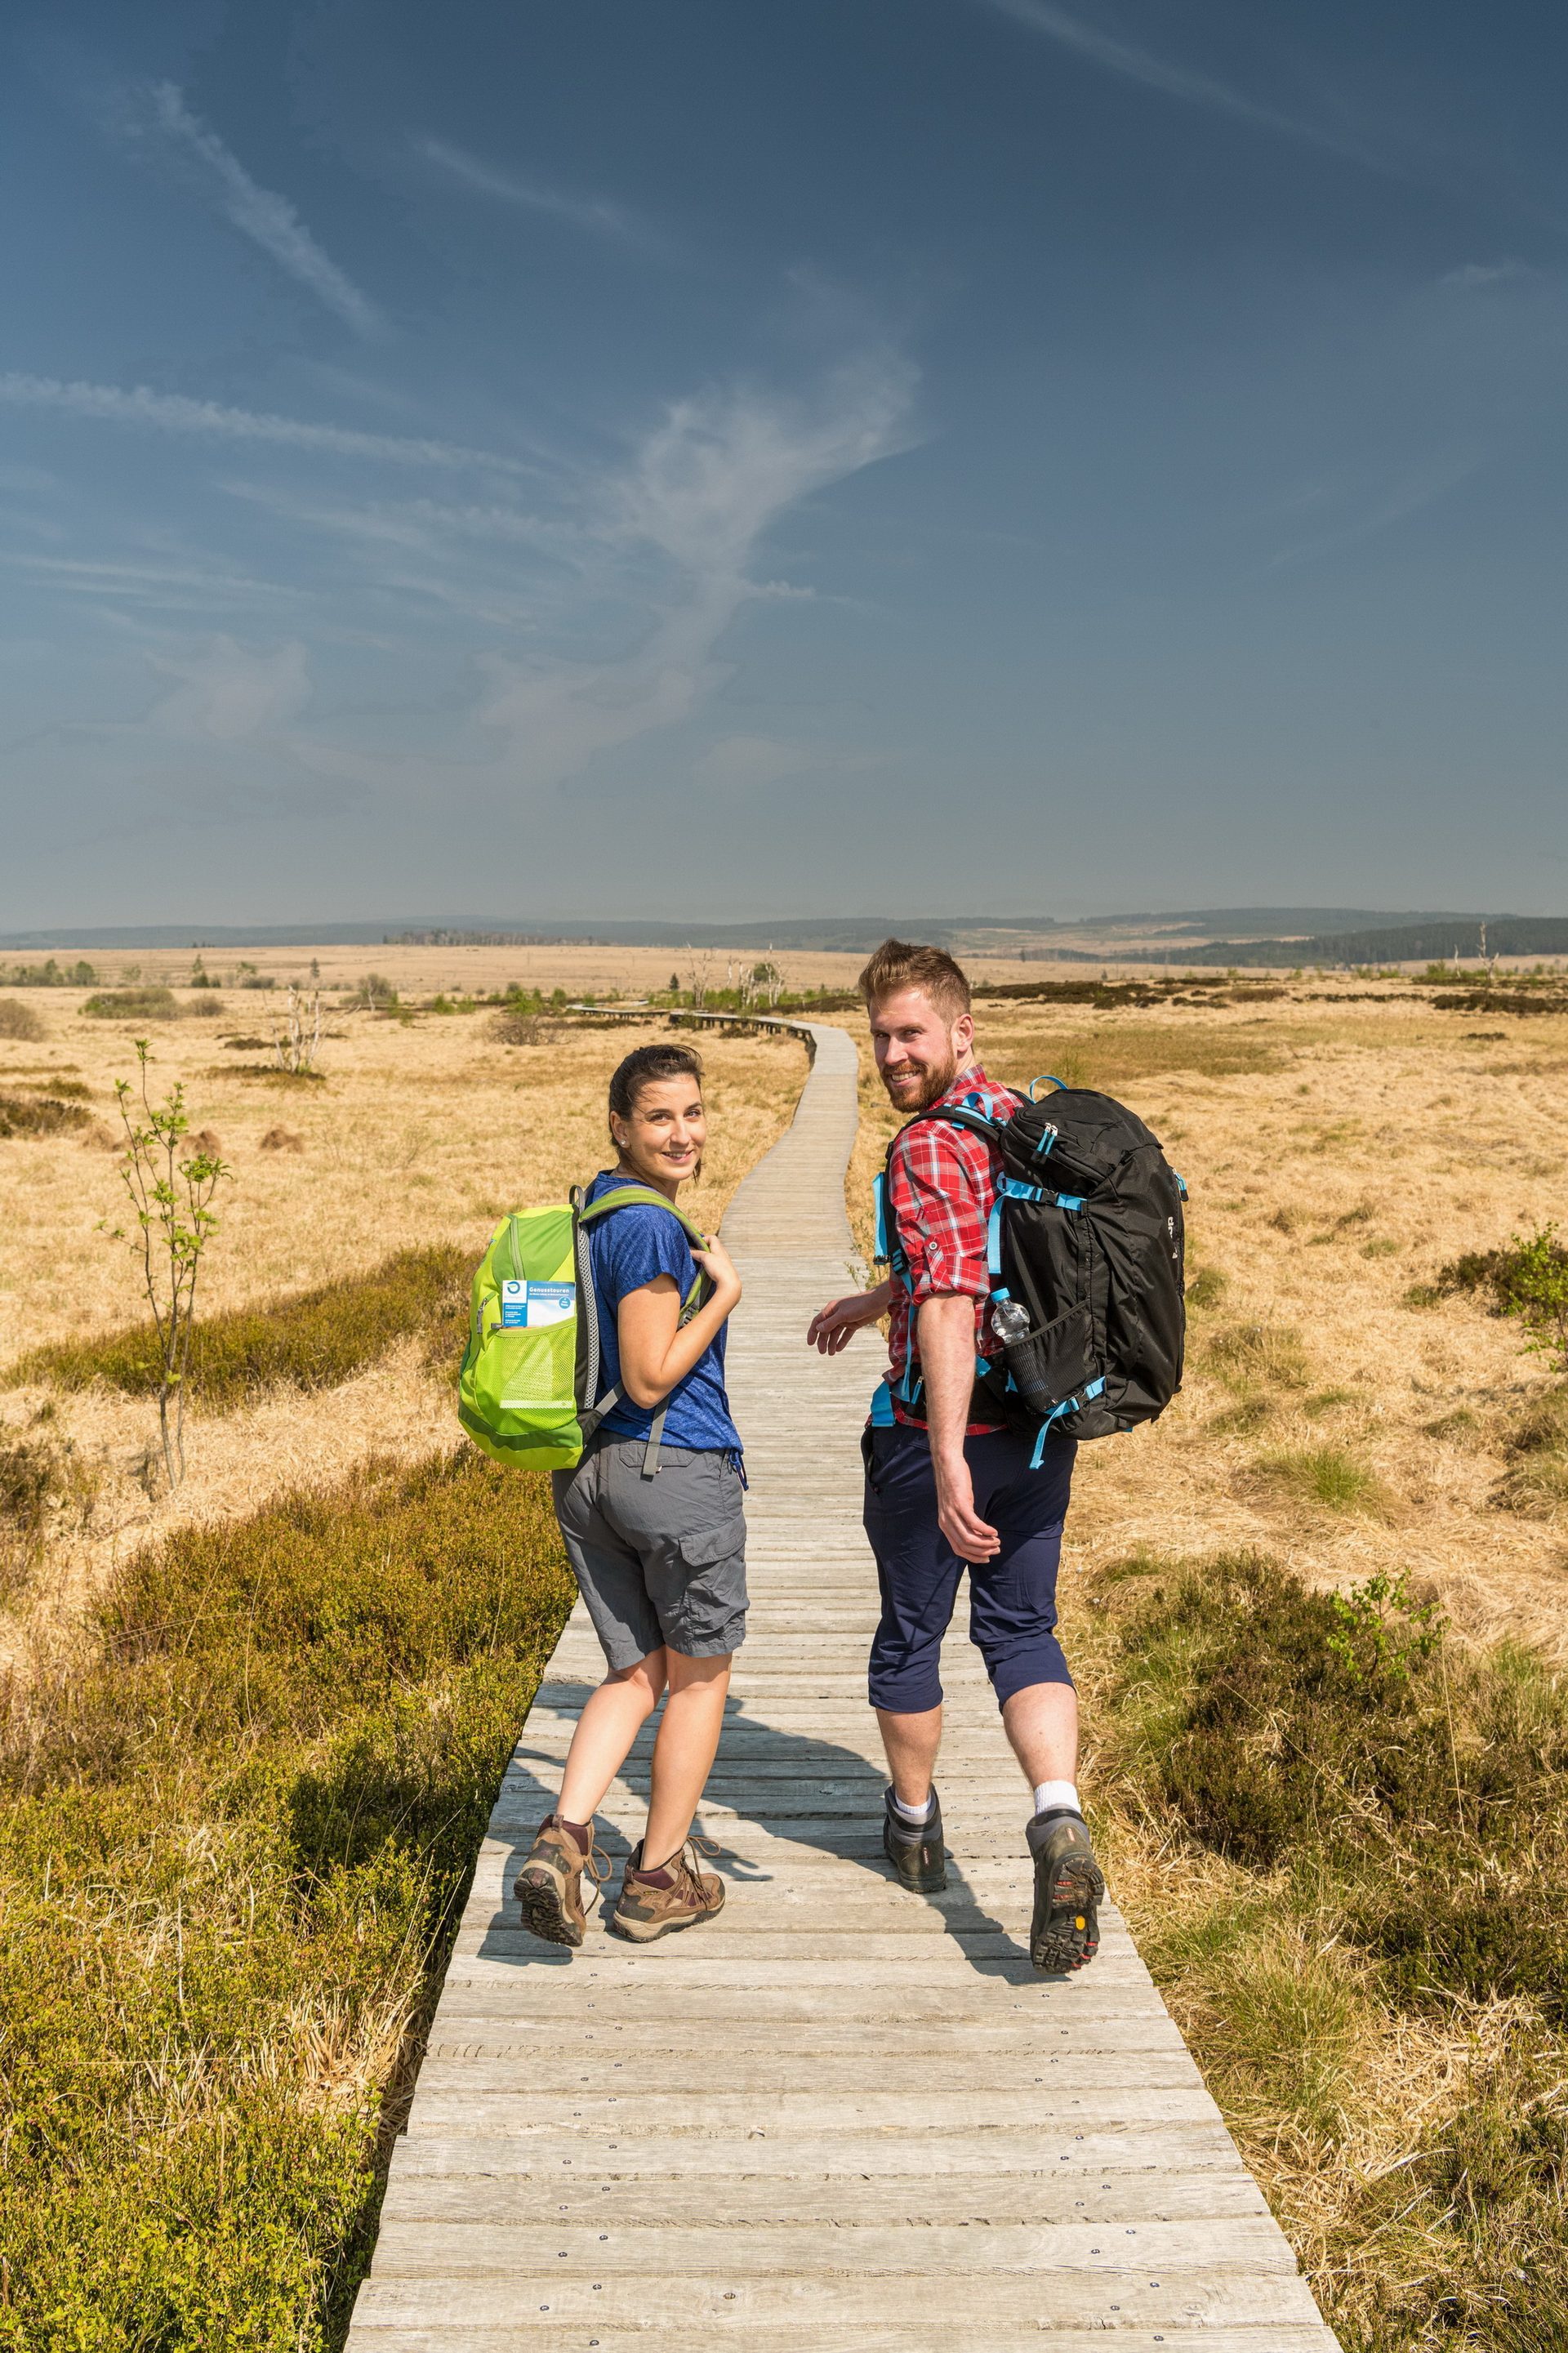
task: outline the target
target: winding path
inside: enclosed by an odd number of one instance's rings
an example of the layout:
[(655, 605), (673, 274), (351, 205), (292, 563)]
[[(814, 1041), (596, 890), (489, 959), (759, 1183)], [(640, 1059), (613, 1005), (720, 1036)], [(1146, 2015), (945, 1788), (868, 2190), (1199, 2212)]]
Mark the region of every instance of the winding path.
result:
[[(1118, 1915), (1109, 1913), (1100, 1957), (1078, 1978), (1039, 1979), (1027, 1961), (1026, 1799), (962, 1625), (948, 1646), (949, 1727), (940, 1778), (952, 1862), (946, 1894), (921, 1899), (892, 1884), (880, 1855), (881, 1770), (863, 1670), (877, 1588), (859, 1525), (858, 1433), (875, 1372), (866, 1344), (828, 1363), (801, 1345), (811, 1310), (848, 1283), (853, 1254), (841, 1184), (856, 1126), (856, 1051), (845, 1031), (817, 1028), (814, 1068), (793, 1126), (739, 1190), (724, 1226), (747, 1285), (730, 1343), (732, 1397), (748, 1447), (752, 1618), (700, 1827), (721, 1842), (730, 1898), (719, 1920), (647, 1949), (610, 1939), (595, 1915), (576, 1957), (528, 1937), (503, 1894), (552, 1791), (577, 1709), (603, 1666), (580, 1606), (563, 1633), (500, 1794), (387, 2193), (374, 2264), (357, 2304), (350, 2353), (676, 2353), (757, 2346), (764, 2353), (1089, 2353), (1107, 2341), (1215, 2353), (1336, 2353), (1331, 2337)], [(642, 1740), (600, 1817), (617, 1859), (640, 1825), (649, 1741)]]

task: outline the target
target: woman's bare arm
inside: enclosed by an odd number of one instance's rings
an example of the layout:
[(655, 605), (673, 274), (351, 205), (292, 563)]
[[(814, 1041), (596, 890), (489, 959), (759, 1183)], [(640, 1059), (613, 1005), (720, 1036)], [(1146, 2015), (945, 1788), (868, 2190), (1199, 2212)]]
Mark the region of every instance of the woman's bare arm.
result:
[(694, 1259), (713, 1285), (712, 1295), (688, 1324), (679, 1325), (681, 1293), (673, 1277), (664, 1273), (622, 1297), (617, 1312), (617, 1335), (623, 1390), (636, 1406), (653, 1409), (689, 1373), (718, 1334), (742, 1295), (741, 1281), (722, 1244), (711, 1237), (707, 1250), (692, 1251)]

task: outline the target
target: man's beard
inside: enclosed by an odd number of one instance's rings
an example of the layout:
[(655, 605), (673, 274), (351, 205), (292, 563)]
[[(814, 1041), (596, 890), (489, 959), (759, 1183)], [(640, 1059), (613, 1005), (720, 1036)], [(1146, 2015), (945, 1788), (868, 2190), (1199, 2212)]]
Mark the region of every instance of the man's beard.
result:
[(925, 1111), (941, 1099), (952, 1085), (958, 1073), (959, 1064), (957, 1056), (953, 1053), (943, 1066), (928, 1069), (912, 1101), (904, 1093), (894, 1097), (895, 1108), (911, 1114)]

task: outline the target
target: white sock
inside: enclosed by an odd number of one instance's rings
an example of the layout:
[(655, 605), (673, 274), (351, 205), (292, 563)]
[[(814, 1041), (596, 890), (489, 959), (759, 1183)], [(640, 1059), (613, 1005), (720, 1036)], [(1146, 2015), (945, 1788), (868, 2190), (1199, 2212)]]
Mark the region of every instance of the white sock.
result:
[(890, 1793), (892, 1805), (896, 1813), (910, 1824), (922, 1824), (930, 1820), (935, 1802), (935, 1792), (931, 1789), (923, 1803), (917, 1807), (908, 1806), (897, 1797), (896, 1792)]
[(1072, 1780), (1057, 1779), (1045, 1781), (1034, 1787), (1034, 1802), (1036, 1815), (1050, 1810), (1064, 1810), (1082, 1815), (1077, 1786)]

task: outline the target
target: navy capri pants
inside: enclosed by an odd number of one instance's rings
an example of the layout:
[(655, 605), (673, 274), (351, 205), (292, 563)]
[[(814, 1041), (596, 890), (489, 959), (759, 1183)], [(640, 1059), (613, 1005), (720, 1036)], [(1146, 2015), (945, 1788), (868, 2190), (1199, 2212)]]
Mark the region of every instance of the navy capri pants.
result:
[(965, 1439), (977, 1514), (999, 1532), (1001, 1549), (988, 1564), (966, 1564), (952, 1552), (938, 1525), (935, 1482), (926, 1430), (897, 1423), (867, 1430), (864, 1525), (878, 1564), (882, 1611), (869, 1659), (869, 1699), (874, 1707), (914, 1714), (941, 1703), (940, 1653), (964, 1573), (970, 1578), (970, 1639), (980, 1650), (1000, 1705), (1019, 1690), (1041, 1683), (1072, 1683), (1057, 1635), (1056, 1583), (1077, 1441), (1053, 1435), (1037, 1471), (1028, 1469), (1034, 1438), (1010, 1430)]

